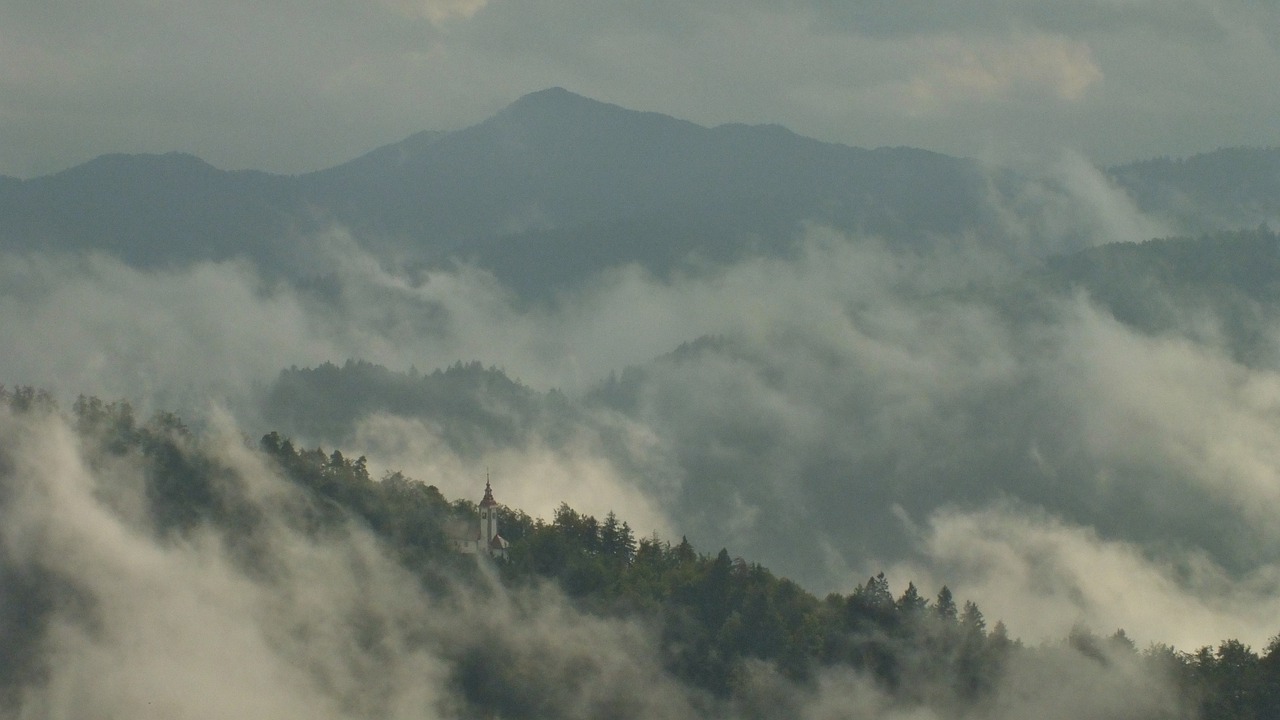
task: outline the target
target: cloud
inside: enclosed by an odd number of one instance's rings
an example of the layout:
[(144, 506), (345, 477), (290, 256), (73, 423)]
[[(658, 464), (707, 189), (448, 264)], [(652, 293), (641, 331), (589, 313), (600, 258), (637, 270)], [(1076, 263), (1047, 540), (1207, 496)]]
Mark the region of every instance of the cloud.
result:
[[(1151, 336), (1117, 321), (1083, 295), (1039, 296), (1032, 301), (964, 290), (969, 283), (997, 282), (1007, 268), (975, 262), (968, 248), (930, 258), (905, 258), (861, 244), (814, 239), (795, 261), (748, 261), (711, 279), (683, 278), (666, 285), (624, 275), (583, 306), (611, 317), (611, 297), (620, 297), (641, 327), (663, 327), (679, 309), (691, 328), (712, 328), (713, 337), (642, 368), (628, 413), (649, 428), (677, 468), (678, 496), (664, 501), (673, 523), (700, 547), (726, 546), (819, 589), (848, 589), (871, 573), (913, 557), (917, 550), (899, 517), (928, 518), (943, 507), (978, 513), (1015, 498), (1033, 514), (1044, 511), (1127, 552), (1135, 572), (1144, 553), (1160, 560), (1148, 574), (1152, 593), (1171, 592), (1161, 624), (1150, 617), (1119, 624), (1148, 631), (1147, 638), (1178, 637), (1186, 617), (1207, 617), (1203, 627), (1258, 636), (1267, 630), (1233, 615), (1244, 603), (1201, 611), (1199, 590), (1177, 589), (1182, 577), (1158, 564), (1190, 563), (1204, 576), (1219, 578), (1224, 596), (1254, 596), (1277, 548), (1274, 528), (1275, 373), (1242, 364), (1224, 348), (1211, 315), (1186, 317), (1175, 332)], [(1098, 233), (1144, 221), (1139, 214), (1110, 216), (1095, 194), (1115, 191), (1087, 183), (1083, 207), (1101, 207)], [(1114, 622), (1128, 611), (1098, 596), (1086, 616)], [(964, 583), (966, 575), (931, 574), (936, 582)], [(1062, 623), (1082, 617), (1064, 609)]]
[[(325, 279), (296, 286), (266, 281), (247, 265), (233, 262), (142, 272), (101, 257), (8, 256), (5, 263), (0, 328), (25, 341), (0, 348), (5, 382), (49, 386), (68, 400), (80, 391), (141, 402), (140, 414), (171, 408), (199, 418), (212, 398), (233, 410), (251, 435), (268, 431), (251, 409), (279, 369), (361, 357), (396, 370), (431, 369), (473, 359), (499, 365), (538, 392), (561, 388), (572, 403), (618, 370), (626, 403), (581, 409), (569, 427), (530, 427), (524, 443), (454, 456), (428, 423), (383, 415), (368, 417), (342, 450), (435, 484), (452, 497), (474, 497), (487, 465), (504, 501), (544, 517), (561, 501), (598, 516), (612, 510), (638, 530), (685, 535), (702, 551), (726, 547), (818, 591), (847, 590), (873, 572), (913, 561), (928, 568), (904, 516), (923, 524), (942, 508), (975, 513), (1009, 499), (1171, 564), (1205, 557), (1235, 584), (1268, 566), (1274, 551), (1276, 378), (1270, 369), (1242, 364), (1223, 348), (1215, 317), (1193, 313), (1166, 335), (1150, 336), (1117, 322), (1083, 295), (1004, 294), (1024, 270), (1019, 261), (960, 239), (922, 255), (891, 252), (878, 242), (812, 229), (791, 258), (763, 258), (658, 280), (633, 267), (616, 268), (574, 294), (541, 304), (520, 304), (488, 274), (472, 267), (420, 274), (389, 270), (337, 229), (310, 239), (297, 271)], [(1065, 160), (1041, 192), (1006, 207), (1011, 234), (1084, 245), (1156, 227), (1090, 168)]]
[(262, 512), (250, 531), (256, 551), (251, 572), (227, 550), (229, 538), (215, 526), (202, 526), (186, 537), (158, 540), (145, 521), (120, 514), (102, 495), (144, 504), (138, 466), (86, 457), (73, 433), (57, 418), (15, 418), (5, 411), (0, 419), (0, 445), (9, 461), (1, 478), (0, 564), (23, 577), (58, 578), (81, 602), (53, 604), (31, 618), (39, 642), (25, 661), (45, 667), (44, 679), (21, 688), (19, 716), (229, 717), (250, 714), (284, 718), (460, 716), (478, 699), (466, 687), (468, 673), (486, 675), (557, 717), (595, 717), (599, 708), (623, 704), (640, 717), (692, 717), (683, 689), (661, 671), (652, 634), (643, 626), (625, 621), (589, 617), (571, 609), (557, 592), (540, 588), (508, 594), (497, 587), (467, 586), (463, 595), (424, 592), (421, 582), (386, 557), (372, 538), (356, 527), (321, 538), (300, 533), (287, 520), (294, 490), (273, 476), (261, 457), (244, 447), (238, 430), (221, 417), (199, 450), (244, 486), (251, 507)]
[(52, 172), (109, 151), (188, 151), (222, 167), (294, 172), (324, 168), (424, 129), (456, 129), (480, 121), (523, 94), (555, 85), (637, 109), (660, 111), (704, 123), (778, 122), (804, 134), (860, 146), (916, 146), (962, 155), (1072, 149), (1104, 163), (1274, 141), (1276, 108), (1270, 85), (1280, 61), (1266, 29), (1277, 26), (1276, 7), (1242, 0), (1069, 4), (980, 0), (958, 3), (704, 2), (605, 7), (576, 0), (486, 3), (479, 0), (386, 0), (316, 6), (291, 0), (218, 8), (185, 0), (145, 3), (119, 1), (86, 8), (13, 2), (0, 9), (1, 173), (23, 176)]
[[(340, 231), (310, 238), (308, 260), (297, 265), (300, 273), (331, 278), (338, 292), (330, 296), (318, 285), (302, 287), (265, 279), (247, 262), (200, 263), (185, 268), (138, 270), (101, 255), (7, 254), (0, 273), (6, 291), (0, 294), (0, 327), (24, 341), (6, 344), (0, 353), (5, 383), (42, 386), (70, 398), (79, 392), (144, 401), (147, 407), (201, 410), (210, 398), (244, 407), (249, 395), (283, 369), (357, 357), (403, 370), (414, 364), (430, 369), (472, 359), (508, 360), (539, 388), (582, 386), (597, 374), (637, 355), (590, 357), (591, 367), (565, 363), (572, 324), (552, 315), (516, 310), (513, 297), (487, 273), (470, 268), (408, 277), (388, 272)], [(603, 349), (604, 343), (587, 333), (581, 339)], [(666, 338), (681, 337), (668, 327)], [(634, 343), (620, 352), (635, 351)]]
[(1093, 85), (1103, 80), (1103, 72), (1094, 59), (1087, 44), (1061, 36), (1031, 35), (975, 42), (970, 39), (957, 37), (923, 38), (919, 41), (930, 57), (925, 66), (902, 86), (900, 103), (908, 114), (946, 113), (956, 104), (1009, 100), (1021, 97), (1042, 101), (1070, 102), (1080, 100)]
[(852, 4), (821, 0), (796, 4), (815, 8), (820, 17), (840, 28), (880, 37), (896, 37), (954, 31), (970, 34), (1005, 32), (1017, 28), (1035, 28), (1054, 33), (1075, 34), (1097, 31), (1153, 28), (1175, 37), (1191, 34), (1211, 34), (1224, 23), (1224, 19), (1244, 10), (1245, 3), (1178, 0), (1171, 2), (1152, 2), (1148, 0), (1107, 0), (1086, 5), (1065, 5), (1046, 2), (1020, 2), (1016, 0), (965, 0), (942, 7), (924, 0), (912, 0), (891, 4)]
[(465, 20), (470, 18), (480, 11), (488, 4), (488, 0), (383, 0), (388, 7), (395, 11), (410, 17), (425, 17), (435, 25), (441, 25), (453, 20)]
[[(602, 438), (589, 427), (574, 428), (572, 438), (553, 447), (538, 433), (531, 445), (496, 448), (475, 458), (462, 458), (439, 437), (438, 430), (420, 421), (376, 413), (362, 420), (349, 447), (374, 459), (370, 471), (376, 476), (387, 471), (398, 471), (440, 489), (448, 498), (477, 500), (485, 482), (491, 477), (495, 495), (504, 505), (527, 512), (532, 517), (550, 520), (559, 504), (567, 503), (576, 510), (601, 519), (613, 511), (641, 536), (654, 532), (668, 538), (679, 534), (661, 507), (663, 489), (642, 481), (616, 466)], [(655, 464), (662, 451), (645, 428), (613, 417), (609, 428), (623, 432), (632, 455)]]
[[(639, 718), (822, 718), (840, 715), (852, 707), (877, 720), (938, 718), (941, 710), (895, 699), (848, 667), (817, 668), (812, 682), (793, 683), (763, 662), (747, 662), (733, 680), (735, 697), (721, 702), (681, 683), (663, 669), (658, 630), (640, 619), (584, 614), (549, 586), (503, 589), (481, 569), (471, 580), (429, 588), (386, 556), (371, 536), (355, 525), (322, 533), (307, 533), (288, 521), (296, 490), (276, 476), (225, 415), (188, 449), (220, 467), (218, 492), (241, 493), (241, 508), (258, 518), (246, 528), (201, 524), (186, 535), (158, 538), (145, 519), (126, 510), (147, 503), (138, 465), (129, 456), (112, 458), (92, 455), (58, 416), (11, 415), (0, 410), (0, 448), (7, 461), (0, 473), (0, 567), (11, 577), (38, 578), (58, 600), (32, 607), (30, 644), (6, 652), (26, 651), (25, 662), (44, 668), (43, 676), (19, 686), (9, 710), (20, 716), (228, 717), (264, 713), (278, 718), (451, 717), (530, 712), (546, 718), (589, 718), (616, 714)], [(1063, 646), (1028, 651), (996, 681), (996, 693), (978, 717), (1057, 717), (1046, 712), (1106, 714), (1118, 707), (1164, 707), (1170, 696), (1161, 678), (1118, 654), (1105, 666)], [(980, 530), (938, 523), (939, 543), (961, 539), (960, 554), (979, 537), (1017, 536), (1018, 521), (991, 524), (986, 517)], [(1023, 538), (1065, 555), (1073, 549), (1071, 531), (1065, 537)], [(250, 562), (229, 549), (247, 536), (256, 551)]]
[(204, 404), (209, 397), (231, 397), (285, 365), (309, 357), (317, 360), (340, 350), (324, 340), (306, 337), (307, 315), (297, 298), (263, 287), (252, 269), (238, 263), (206, 264), (184, 270), (151, 273), (135, 270), (105, 257), (31, 256), (7, 256), (2, 270), (8, 290), (0, 299), (0, 323), (23, 342), (5, 344), (0, 360), (8, 382), (41, 386), (72, 397), (81, 392), (159, 401), (162, 405)]
[(48, 632), (38, 660), (49, 668), (46, 682), (25, 692), (22, 704), (33, 714), (76, 715), (96, 712), (158, 718), (188, 711), (211, 717), (234, 712), (267, 712), (279, 717), (298, 717), (307, 712), (327, 714), (333, 711), (303, 670), (279, 661), (265, 633), (261, 590), (226, 564), (213, 538), (199, 537), (190, 545), (159, 547), (142, 529), (116, 516), (95, 497), (103, 490), (116, 494), (112, 476), (99, 477), (80, 457), (74, 436), (55, 419), (27, 428), (6, 413), (3, 430), (5, 450), (17, 462), (4, 479), (7, 495), (3, 543), (6, 563), (65, 579), (85, 601), (86, 609), (73, 605), (56, 609), (50, 618), (31, 617), (33, 624), (43, 620)]
[[(913, 257), (814, 229), (792, 259), (764, 259), (663, 281), (620, 267), (562, 303), (523, 307), (480, 269), (414, 274), (388, 270), (339, 229), (314, 239), (310, 270), (340, 291), (276, 284), (236, 261), (143, 273), (103, 257), (6, 256), (0, 264), (3, 381), (141, 400), (143, 410), (229, 404), (253, 434), (250, 399), (283, 367), (359, 357), (402, 370), (480, 358), (536, 388), (580, 395), (614, 370), (638, 367), (628, 407), (600, 410), (560, 444), (536, 432), (532, 443), (464, 459), (447, 452), (433, 427), (383, 415), (366, 418), (353, 451), (469, 498), (488, 464), (504, 501), (543, 515), (561, 499), (596, 516), (613, 509), (637, 529), (686, 534), (703, 551), (723, 546), (819, 590), (844, 590), (881, 568), (897, 583), (949, 584), (1025, 636), (1059, 635), (1075, 621), (1187, 647), (1236, 635), (1260, 646), (1274, 616), (1278, 376), (1227, 353), (1217, 317), (1193, 312), (1162, 336), (1121, 325), (1086, 297), (991, 298), (1022, 266), (965, 242)], [(1058, 144), (1122, 159), (1270, 139), (1275, 129), (1275, 8), (1237, 2), (1058, 4), (979, 2), (942, 6), (668, 4), (620, 10), (569, 2), (366, 3), (313, 7), (286, 1), (227, 8), (169, 1), (75, 8), (17, 3), (0, 11), (0, 171), (42, 173), (107, 150), (191, 149), (226, 167), (316, 168), (425, 127), (462, 127), (526, 91), (560, 83), (599, 98), (705, 121), (780, 121), (808, 133), (857, 144), (915, 144), (967, 155), (1055, 157), (1046, 181), (1003, 208), (1010, 232), (1040, 252), (1169, 234), (1178, 228), (1141, 214), (1080, 155), (1058, 152)], [(4, 436), (21, 448), (18, 503), (4, 506), (6, 561), (49, 568), (93, 601), (57, 607), (42, 652), (57, 660), (48, 685), (28, 698), (32, 714), (215, 715), (322, 716), (457, 708), (449, 670), (464, 660), (403, 639), (491, 637), (518, 619), (512, 657), (552, 659), (561, 679), (596, 661), (602, 686), (617, 690), (627, 677), (654, 678), (652, 650), (640, 629), (577, 617), (555, 597), (495, 598), (468, 608), (434, 606), (366, 539), (316, 547), (275, 527), (270, 553), (287, 574), (273, 586), (242, 574), (212, 534), (160, 545), (143, 533), (129, 466), (96, 468), (56, 424), (32, 434), (7, 419)], [(819, 718), (860, 699), (894, 716), (861, 679), (832, 673), (797, 706)], [(279, 487), (224, 426), (222, 452), (268, 501)], [(686, 713), (684, 696), (630, 698), (655, 716)], [(371, 650), (353, 630), (353, 616), (394, 627)], [(580, 694), (572, 713), (598, 707), (595, 687), (572, 685)], [(643, 647), (628, 661), (597, 639)], [(1079, 670), (1077, 688), (1100, 680), (1093, 670)], [(1262, 345), (1277, 342), (1264, 311)], [(237, 691), (215, 695), (211, 676)]]
[(1099, 245), (1114, 242), (1141, 242), (1153, 238), (1174, 237), (1181, 229), (1171, 222), (1142, 213), (1130, 198), (1095, 166), (1076, 153), (1064, 153), (1047, 169), (1048, 182), (1059, 184), (1066, 191), (1057, 197), (1035, 198), (1042, 203), (1039, 212), (1023, 214), (1039, 221), (1035, 234), (1056, 238), (1072, 234), (1083, 235), (1085, 245)]
[(1162, 487), (1149, 494), (1198, 491), (1234, 507), (1240, 518), (1270, 546), (1277, 540), (1268, 517), (1280, 500), (1277, 488), (1274, 420), (1280, 409), (1280, 377), (1273, 370), (1243, 366), (1215, 347), (1176, 337), (1144, 337), (1089, 309), (1081, 309), (1081, 324), (1072, 326), (1063, 359), (1063, 379), (1080, 408), (1082, 440), (1088, 452), (1111, 466), (1116, 475), (1140, 476), (1154, 470)]
[(931, 515), (919, 539), (925, 564), (905, 564), (890, 571), (895, 575), (940, 585), (947, 582), (957, 595), (977, 601), (990, 622), (998, 617), (1027, 638), (1062, 638), (1079, 625), (1106, 634), (1120, 628), (1140, 643), (1167, 642), (1185, 651), (1233, 637), (1260, 648), (1276, 633), (1276, 586), (1280, 579), (1280, 565), (1260, 565), (1244, 578), (1233, 578), (1202, 553), (1179, 554), (1175, 559), (1154, 557), (1133, 543), (1102, 538), (1091, 528), (1066, 522), (1043, 511), (1009, 502), (998, 502), (979, 510), (940, 509)]

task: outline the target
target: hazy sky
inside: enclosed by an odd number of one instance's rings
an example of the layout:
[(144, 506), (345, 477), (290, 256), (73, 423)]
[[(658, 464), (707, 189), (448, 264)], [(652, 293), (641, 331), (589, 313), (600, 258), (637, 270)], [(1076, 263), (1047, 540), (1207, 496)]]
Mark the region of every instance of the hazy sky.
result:
[(0, 0), (0, 174), (26, 177), (52, 172), (108, 152), (190, 151), (223, 168), (298, 172), (326, 167), (424, 129), (456, 129), (477, 122), (525, 93), (556, 85), (634, 109), (653, 110), (711, 125), (725, 122), (780, 123), (809, 136), (861, 146), (908, 145), (1004, 161), (1066, 147), (1105, 164), (1160, 155), (1184, 155), (1232, 145), (1275, 145), (1280, 134), (1280, 5), (1272, 0), (1099, 0), (1065, 3), (1048, 0), (957, 0), (953, 2), (834, 0), (592, 2), (588, 0), (124, 0)]

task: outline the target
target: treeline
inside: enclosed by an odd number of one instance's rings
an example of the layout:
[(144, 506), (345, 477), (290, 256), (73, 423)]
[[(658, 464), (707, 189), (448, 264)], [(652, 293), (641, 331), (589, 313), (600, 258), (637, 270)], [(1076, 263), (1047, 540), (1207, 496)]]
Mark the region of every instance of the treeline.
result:
[[(548, 521), (502, 507), (501, 528), (510, 545), (509, 559), (492, 565), (501, 582), (512, 589), (551, 581), (585, 612), (637, 621), (655, 628), (665, 671), (713, 697), (732, 700), (741, 696), (752, 665), (764, 663), (798, 684), (810, 683), (827, 667), (849, 667), (860, 671), (896, 702), (949, 708), (960, 714), (992, 701), (1011, 668), (1039, 661), (1048, 654), (1066, 655), (1101, 668), (1136, 667), (1176, 689), (1176, 705), (1187, 715), (1212, 720), (1280, 718), (1280, 638), (1259, 653), (1234, 639), (1188, 652), (1157, 644), (1141, 650), (1120, 631), (1104, 637), (1079, 628), (1062, 641), (1032, 647), (1012, 638), (1001, 621), (990, 625), (977, 604), (956, 598), (946, 586), (926, 596), (912, 582), (896, 595), (883, 573), (869, 578), (850, 593), (816, 597), (793, 582), (725, 550), (701, 553), (684, 538), (675, 544), (654, 534), (639, 537), (627, 522), (611, 512), (601, 520), (562, 504)], [(451, 535), (477, 527), (476, 505), (468, 500), (449, 501), (437, 489), (394, 472), (373, 479), (364, 457), (351, 458), (338, 451), (299, 448), (276, 432), (258, 440), (255, 450), (300, 492), (277, 508), (284, 520), (305, 534), (339, 533), (363, 525), (432, 593), (485, 592), (486, 566), (451, 550)], [(127, 403), (80, 397), (70, 415), (90, 458), (133, 457), (143, 470), (151, 529), (159, 538), (180, 536), (204, 525), (221, 528), (231, 556), (249, 572), (267, 572), (255, 564), (264, 510), (260, 499), (250, 499), (242, 477), (193, 437), (179, 418), (166, 412), (140, 423)], [(43, 620), (59, 599), (40, 579), (3, 574), (6, 596), (0, 604), (0, 695), (11, 694), (38, 672), (39, 660), (30, 654), (38, 645)], [(518, 695), (504, 691), (500, 668), (459, 665), (458, 685), (478, 713), (519, 717)], [(37, 390), (0, 388), (0, 401), (17, 413), (57, 413), (53, 399)], [(488, 673), (481, 682), (468, 673)]]
[(383, 366), (364, 361), (348, 360), (341, 366), (328, 362), (314, 368), (290, 368), (282, 371), (261, 399), (263, 415), (277, 430), (325, 443), (348, 443), (360, 420), (378, 412), (429, 423), (452, 450), (467, 456), (477, 456), (495, 448), (522, 444), (535, 426), (554, 437), (556, 425), (566, 422), (571, 414), (569, 404), (559, 392), (539, 393), (508, 377), (502, 370), (471, 361), (428, 373), (392, 371)]
[[(1031, 647), (1012, 637), (1002, 621), (989, 624), (976, 602), (958, 600), (946, 585), (929, 598), (912, 583), (895, 596), (885, 575), (879, 573), (848, 593), (818, 598), (791, 581), (721, 549), (715, 554), (698, 552), (685, 538), (674, 544), (654, 534), (641, 537), (612, 511), (602, 521), (562, 503), (551, 519), (533, 518), (519, 509), (500, 508), (501, 533), (511, 544), (509, 560), (496, 566), (507, 585), (553, 581), (585, 611), (643, 619), (659, 628), (664, 663), (671, 674), (721, 697), (733, 697), (747, 663), (763, 660), (797, 682), (807, 682), (820, 668), (844, 665), (865, 673), (897, 701), (955, 708), (976, 707), (989, 700), (1008, 666), (1048, 653), (1068, 652), (1101, 666), (1134, 662), (1177, 690), (1177, 707), (1202, 720), (1236, 720), (1280, 717), (1280, 636), (1259, 654), (1236, 639), (1186, 652), (1158, 643), (1141, 650), (1120, 629), (1107, 637), (1079, 627), (1060, 643)], [(403, 558), (447, 551), (446, 526), (451, 522), (470, 529), (479, 522), (474, 503), (468, 500), (448, 501), (435, 489), (393, 473), (378, 481), (370, 480), (362, 458), (352, 460), (320, 450), (298, 450), (274, 433), (263, 437), (262, 446), (295, 482), (333, 501), (378, 533)], [(493, 682), (464, 684), (476, 706), (502, 714), (509, 700)], [(459, 557), (446, 552), (449, 563)]]
[[(673, 675), (723, 699), (732, 696), (747, 661), (770, 662), (787, 677), (805, 683), (821, 666), (846, 665), (867, 673), (901, 700), (945, 700), (951, 704), (979, 702), (993, 686), (1016, 644), (999, 622), (989, 631), (980, 609), (970, 601), (959, 607), (946, 586), (931, 603), (912, 584), (896, 599), (882, 573), (846, 596), (835, 594), (820, 599), (755, 563), (732, 557), (725, 548), (714, 554), (699, 553), (684, 537), (675, 545), (657, 536), (637, 537), (630, 525), (611, 512), (602, 521), (562, 504), (549, 521), (502, 507), (499, 526), (510, 544), (509, 560), (496, 562), (500, 578), (511, 587), (551, 580), (584, 610), (605, 615), (638, 619), (659, 628), (664, 665)], [(447, 501), (437, 490), (392, 472), (376, 482), (369, 475), (364, 458), (349, 459), (337, 451), (298, 448), (275, 432), (261, 439), (261, 448), (289, 478), (328, 506), (370, 527), (397, 556), (423, 570), (449, 566), (459, 570), (473, 561), (450, 551), (448, 527), (471, 531), (479, 524), (475, 506), (470, 500)], [(501, 686), (489, 681), (468, 685), (471, 703), (499, 714), (510, 710)]]
[[(945, 586), (931, 603), (912, 584), (896, 599), (882, 573), (845, 596), (833, 594), (821, 599), (756, 563), (732, 557), (725, 548), (714, 554), (699, 553), (685, 538), (675, 545), (655, 535), (638, 538), (629, 524), (611, 512), (602, 521), (562, 504), (548, 521), (503, 506), (499, 520), (503, 535), (511, 544), (508, 561), (498, 563), (499, 576), (511, 586), (552, 580), (583, 609), (608, 615), (638, 617), (660, 628), (665, 666), (678, 677), (723, 698), (733, 694), (735, 678), (749, 659), (770, 662), (791, 679), (804, 682), (821, 666), (843, 664), (867, 672), (905, 701), (927, 688), (929, 693), (949, 692), (955, 701), (975, 702), (991, 687), (1016, 644), (999, 622), (989, 631), (980, 609), (970, 601), (961, 608)], [(449, 549), (449, 525), (469, 532), (479, 524), (475, 506), (470, 500), (447, 501), (437, 490), (392, 472), (376, 482), (369, 475), (364, 458), (349, 459), (337, 451), (298, 448), (275, 432), (262, 437), (261, 448), (290, 479), (316, 496), (323, 506), (356, 518), (381, 537), (399, 558), (425, 566), (437, 563), (455, 566), (462, 558)], [(470, 698), (482, 706), (502, 696), (486, 685), (494, 696)]]
[[(1276, 310), (1280, 305), (1280, 238), (1265, 223), (1253, 229), (1217, 232), (1199, 237), (1179, 237), (1107, 244), (1049, 259), (1034, 291), (1044, 288), (1060, 293), (1081, 290), (1121, 322), (1141, 332), (1152, 334), (1181, 333), (1193, 339), (1224, 345), (1237, 360), (1252, 367), (1275, 367), (1269, 337)], [(1213, 319), (1213, 330), (1206, 334), (1206, 319)]]
[(820, 666), (848, 665), (874, 676), (883, 687), (906, 700), (924, 690), (948, 689), (957, 700), (976, 701), (991, 686), (1015, 644), (999, 622), (989, 633), (980, 609), (970, 601), (959, 610), (949, 588), (943, 587), (932, 604), (912, 584), (896, 599), (883, 573), (871, 578), (847, 596), (832, 594), (820, 599), (756, 563), (733, 557), (725, 548), (714, 554), (698, 553), (685, 537), (674, 545), (654, 535), (636, 540), (612, 512), (601, 523), (562, 504), (551, 522), (535, 521), (512, 551), (504, 573), (515, 582), (549, 577), (588, 608), (609, 613), (642, 615), (660, 621), (666, 665), (677, 676), (719, 695), (729, 695), (746, 660), (768, 661), (792, 680), (807, 681)]

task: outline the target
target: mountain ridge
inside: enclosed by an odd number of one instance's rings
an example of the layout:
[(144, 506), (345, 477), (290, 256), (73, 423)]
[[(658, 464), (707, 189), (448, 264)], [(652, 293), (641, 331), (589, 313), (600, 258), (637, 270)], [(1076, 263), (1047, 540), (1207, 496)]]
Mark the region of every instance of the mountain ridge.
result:
[[(142, 268), (248, 256), (269, 274), (292, 273), (292, 258), (309, 252), (306, 238), (336, 225), (348, 230), (364, 250), (383, 260), (427, 267), (466, 262), (489, 271), (523, 297), (544, 297), (583, 284), (605, 269), (634, 264), (660, 277), (757, 255), (786, 256), (810, 225), (828, 227), (852, 237), (876, 237), (899, 249), (920, 250), (951, 238), (976, 239), (995, 248), (1017, 248), (1001, 210), (1036, 181), (977, 161), (914, 148), (860, 148), (806, 138), (776, 124), (729, 123), (708, 127), (659, 113), (631, 110), (555, 87), (523, 96), (480, 123), (452, 132), (422, 131), (330, 168), (295, 176), (251, 170), (222, 171), (190, 153), (108, 154), (50, 176), (0, 182), (0, 249), (27, 251), (39, 248), (105, 252)], [(1270, 190), (1280, 197), (1280, 174), (1251, 174), (1245, 197), (1215, 197), (1204, 181), (1159, 178), (1166, 166), (1156, 162), (1110, 170), (1144, 212), (1176, 216), (1182, 186), (1201, 187), (1194, 208), (1216, 226), (1241, 213), (1251, 227), (1280, 214)], [(1248, 152), (1212, 166), (1219, 176), (1250, 163)], [(1183, 172), (1198, 177), (1200, 161)]]

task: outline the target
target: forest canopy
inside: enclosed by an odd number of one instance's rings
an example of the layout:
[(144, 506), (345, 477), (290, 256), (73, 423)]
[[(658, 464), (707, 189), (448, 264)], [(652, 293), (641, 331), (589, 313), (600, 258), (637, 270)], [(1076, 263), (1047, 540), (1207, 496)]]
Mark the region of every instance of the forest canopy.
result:
[[(789, 688), (783, 707), (799, 712), (803, 688), (818, 688), (836, 671), (860, 678), (895, 707), (925, 707), (946, 717), (992, 712), (1016, 684), (1069, 665), (1080, 683), (1112, 675), (1133, 686), (1151, 717), (1272, 718), (1280, 707), (1280, 640), (1258, 652), (1234, 639), (1186, 651), (1157, 643), (1141, 649), (1121, 630), (1101, 635), (1081, 626), (1061, 640), (1027, 646), (1010, 629), (943, 585), (933, 593), (910, 583), (896, 592), (882, 572), (847, 593), (816, 597), (793, 582), (724, 549), (706, 553), (687, 542), (641, 533), (613, 511), (599, 519), (562, 503), (551, 518), (533, 518), (518, 508), (500, 507), (500, 530), (511, 546), (508, 559), (494, 560), (458, 554), (450, 542), (460, 529), (477, 527), (477, 506), (469, 499), (447, 499), (435, 488), (394, 471), (372, 478), (365, 459), (322, 448), (300, 448), (275, 431), (240, 447), (275, 476), (274, 498), (266, 500), (241, 462), (167, 412), (140, 422), (128, 403), (81, 396), (66, 414), (46, 392), (23, 387), (1, 390), (5, 429), (0, 451), (5, 458), (0, 510), (10, 513), (21, 494), (13, 459), (33, 436), (55, 432), (59, 422), (72, 430), (87, 464), (115, 482), (138, 477), (142, 515), (129, 520), (161, 546), (181, 546), (214, 536), (237, 572), (269, 588), (291, 570), (277, 553), (279, 527), (311, 543), (352, 543), (365, 536), (409, 578), (422, 596), (454, 608), (476, 597), (535, 597), (553, 588), (573, 614), (642, 628), (635, 653), (652, 652), (656, 671), (705, 710), (751, 717), (773, 716), (753, 706), (767, 676)], [(70, 603), (92, 608), (97, 600), (76, 579), (22, 560), (11, 533), (3, 536), (0, 582), (6, 590), (0, 609), (0, 709), (16, 717), (31, 689), (49, 681), (56, 660), (46, 649)], [(515, 641), (500, 634), (483, 643), (463, 642), (439, 650), (460, 714), (467, 717), (568, 717), (556, 676), (515, 661)], [(370, 625), (365, 642), (381, 644), (396, 628)], [(97, 492), (120, 503), (122, 489), (103, 486)]]

